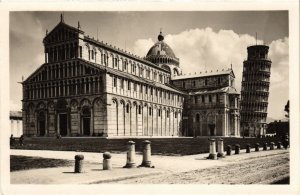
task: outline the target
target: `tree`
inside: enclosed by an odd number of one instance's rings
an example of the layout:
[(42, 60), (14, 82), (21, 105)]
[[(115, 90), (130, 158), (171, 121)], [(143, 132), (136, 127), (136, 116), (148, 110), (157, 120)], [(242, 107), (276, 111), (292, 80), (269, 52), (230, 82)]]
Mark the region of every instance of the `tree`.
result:
[(288, 100), (286, 105), (285, 106), (284, 111), (288, 113), (285, 115), (288, 119), (289, 117), (289, 100)]

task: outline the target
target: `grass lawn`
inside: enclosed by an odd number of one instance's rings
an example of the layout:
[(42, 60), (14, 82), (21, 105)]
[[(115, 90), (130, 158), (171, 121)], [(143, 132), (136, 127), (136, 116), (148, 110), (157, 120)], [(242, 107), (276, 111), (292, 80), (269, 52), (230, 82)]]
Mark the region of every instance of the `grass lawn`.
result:
[(71, 166), (75, 163), (74, 162), (70, 160), (55, 159), (47, 158), (33, 157), (23, 156), (19, 156), (11, 155), (10, 158), (10, 170), (11, 172), (16, 171), (33, 169), (44, 168), (56, 167)]

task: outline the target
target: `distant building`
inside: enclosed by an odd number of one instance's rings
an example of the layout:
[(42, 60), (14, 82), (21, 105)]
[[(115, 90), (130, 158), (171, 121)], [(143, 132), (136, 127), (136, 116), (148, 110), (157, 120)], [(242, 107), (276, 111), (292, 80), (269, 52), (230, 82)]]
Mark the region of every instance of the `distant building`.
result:
[(275, 121), (268, 124), (267, 126), (266, 133), (269, 134), (274, 134), (278, 137), (281, 137), (287, 134), (289, 135), (289, 121), (282, 121), (278, 120), (280, 121)]
[(248, 136), (252, 137), (261, 136), (266, 134), (266, 123), (268, 102), (270, 81), (271, 60), (268, 57), (268, 53), (269, 47), (264, 45), (255, 45), (247, 48), (248, 54), (248, 58), (244, 61), (241, 94), (241, 131), (243, 136)]
[(10, 116), (9, 116), (11, 124), (11, 131), (10, 135), (11, 134), (15, 137), (20, 137), (23, 133), (23, 127), (22, 116), (22, 112), (20, 111), (10, 111)]

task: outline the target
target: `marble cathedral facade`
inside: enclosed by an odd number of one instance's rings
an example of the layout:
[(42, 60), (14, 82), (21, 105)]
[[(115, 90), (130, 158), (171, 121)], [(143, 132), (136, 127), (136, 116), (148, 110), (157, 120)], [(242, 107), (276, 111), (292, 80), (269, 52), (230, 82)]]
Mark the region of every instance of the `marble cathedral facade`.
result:
[[(182, 119), (186, 117), (193, 118), (197, 112), (187, 112), (185, 117), (185, 98), (190, 99), (194, 94), (189, 94), (189, 90), (182, 89), (172, 79), (180, 77), (181, 73), (179, 62), (171, 48), (165, 43), (162, 33), (158, 36), (158, 41), (149, 51), (146, 57), (142, 58), (110, 45), (86, 36), (78, 23), (78, 27), (73, 27), (65, 23), (61, 15), (61, 20), (51, 32), (47, 32), (43, 42), (45, 51), (45, 62), (23, 82), (23, 126), (24, 134), (28, 136), (106, 136), (110, 137), (115, 136), (190, 136), (186, 129), (184, 132)], [(233, 134), (228, 130), (221, 130), (221, 134), (200, 133), (196, 130), (193, 135), (219, 135), (226, 136)], [(221, 117), (220, 121), (227, 120), (228, 129), (233, 128), (229, 124), (232, 119)], [(226, 96), (222, 101), (233, 101)], [(187, 128), (194, 129), (194, 123)], [(237, 127), (232, 131), (237, 132)], [(226, 90), (221, 93), (228, 93)], [(216, 129), (220, 127), (215, 125)], [(234, 134), (238, 136), (239, 132)]]

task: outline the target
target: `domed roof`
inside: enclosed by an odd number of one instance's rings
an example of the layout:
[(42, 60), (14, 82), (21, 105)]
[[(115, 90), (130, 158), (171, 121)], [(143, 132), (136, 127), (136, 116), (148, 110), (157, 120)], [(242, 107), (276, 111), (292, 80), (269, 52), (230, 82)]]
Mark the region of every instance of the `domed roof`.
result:
[(164, 37), (161, 31), (160, 34), (158, 36), (158, 42), (157, 42), (151, 47), (146, 56), (146, 57), (153, 56), (158, 56), (163, 55), (168, 56), (173, 58), (177, 58), (176, 57), (173, 51), (170, 46), (163, 42), (164, 38)]

